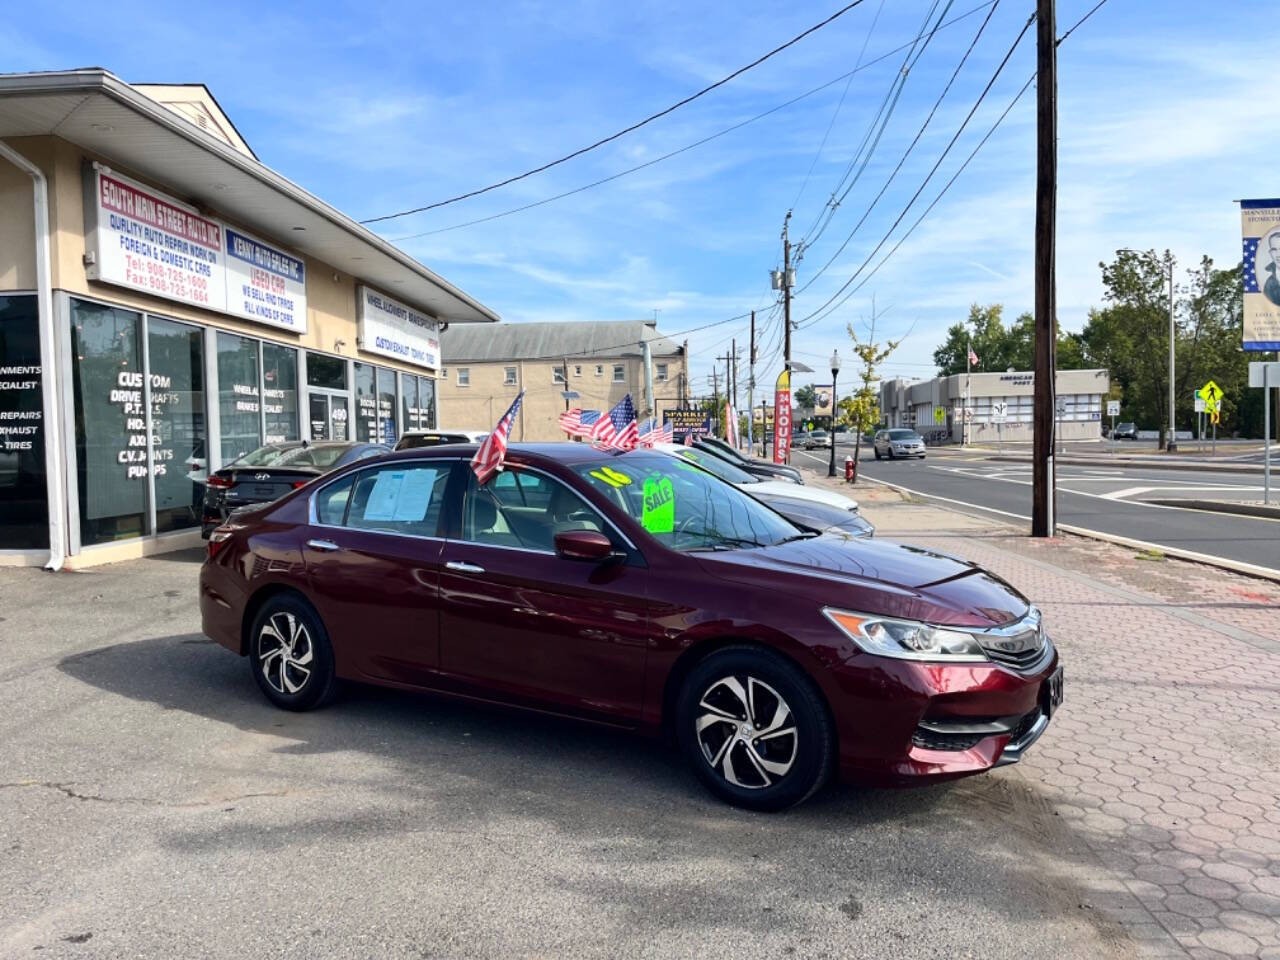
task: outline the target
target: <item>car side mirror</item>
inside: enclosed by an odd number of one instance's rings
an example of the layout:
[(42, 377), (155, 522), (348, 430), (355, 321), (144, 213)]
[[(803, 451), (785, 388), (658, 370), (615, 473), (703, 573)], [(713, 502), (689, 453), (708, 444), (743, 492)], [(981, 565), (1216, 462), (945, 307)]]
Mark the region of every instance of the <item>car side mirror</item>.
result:
[(554, 543), (556, 555), (564, 559), (597, 562), (601, 562), (610, 559), (614, 552), (613, 544), (607, 536), (595, 530), (570, 530), (555, 534)]

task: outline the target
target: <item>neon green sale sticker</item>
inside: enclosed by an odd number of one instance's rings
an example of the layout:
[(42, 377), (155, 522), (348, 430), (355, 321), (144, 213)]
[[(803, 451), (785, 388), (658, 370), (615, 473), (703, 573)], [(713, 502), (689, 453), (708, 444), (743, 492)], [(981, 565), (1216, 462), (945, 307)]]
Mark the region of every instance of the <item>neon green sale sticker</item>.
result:
[(675, 499), (673, 486), (669, 478), (658, 475), (646, 478), (643, 490), (643, 502), (642, 525), (649, 533), (670, 533), (674, 531), (675, 507)]

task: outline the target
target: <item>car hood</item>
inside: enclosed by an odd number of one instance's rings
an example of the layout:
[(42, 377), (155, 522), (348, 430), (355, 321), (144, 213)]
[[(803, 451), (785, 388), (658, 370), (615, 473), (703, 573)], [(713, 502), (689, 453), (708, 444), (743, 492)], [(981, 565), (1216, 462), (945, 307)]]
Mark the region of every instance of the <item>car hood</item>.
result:
[(720, 579), (756, 587), (763, 591), (806, 597), (824, 606), (839, 607), (853, 611), (979, 629), (1007, 624), (1028, 614), (1030, 603), (1009, 584), (972, 563), (924, 548), (876, 539), (855, 540), (838, 535), (827, 535), (770, 546), (695, 555), (707, 573)]
[(804, 486), (785, 481), (762, 481), (758, 483), (742, 485), (740, 489), (752, 495), (785, 497), (794, 500), (800, 500), (820, 503), (843, 510), (857, 509), (858, 503), (846, 495), (812, 486)]

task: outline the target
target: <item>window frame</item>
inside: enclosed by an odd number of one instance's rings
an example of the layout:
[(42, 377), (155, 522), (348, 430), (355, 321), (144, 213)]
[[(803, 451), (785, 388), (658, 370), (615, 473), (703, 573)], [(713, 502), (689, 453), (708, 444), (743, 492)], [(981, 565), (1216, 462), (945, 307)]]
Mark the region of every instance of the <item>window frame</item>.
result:
[(667, 363), (659, 363), (655, 365), (655, 379), (659, 382), (668, 382), (669, 366)]
[[(319, 529), (348, 531), (353, 533), (431, 541), (444, 541), (452, 538), (439, 534), (448, 514), (448, 508), (457, 480), (457, 471), (462, 461), (454, 457), (428, 456), (398, 460), (393, 463), (365, 464), (358, 460), (350, 464), (350, 468), (335, 476), (316, 488), (308, 497), (308, 525)], [(317, 501), (321, 494), (330, 487), (351, 479), (352, 493), (359, 482), (361, 474), (384, 468), (403, 467), (444, 464), (448, 470), (441, 516), (436, 535), (430, 535), (407, 532), (351, 527), (347, 523), (352, 496), (349, 492), (341, 524), (322, 523), (318, 517)]]
[(518, 366), (504, 366), (504, 375), (503, 386), (518, 385)]
[(626, 364), (613, 364), (612, 376), (611, 383), (626, 383)]
[(470, 388), (470, 367), (458, 367), (456, 370), (457, 377), (456, 384), (458, 388)]

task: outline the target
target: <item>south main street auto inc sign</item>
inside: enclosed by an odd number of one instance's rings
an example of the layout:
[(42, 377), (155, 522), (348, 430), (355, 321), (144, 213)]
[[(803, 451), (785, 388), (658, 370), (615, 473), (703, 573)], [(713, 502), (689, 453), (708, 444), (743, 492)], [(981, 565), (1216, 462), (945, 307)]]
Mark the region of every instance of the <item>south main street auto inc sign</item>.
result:
[(362, 350), (434, 370), (439, 366), (440, 346), (437, 320), (369, 287), (361, 284), (358, 293), (359, 344)]
[(99, 165), (86, 180), (86, 189), (94, 193), (87, 208), (92, 214), (87, 248), (94, 254), (86, 274), (90, 278), (297, 333), (307, 332), (306, 272), (302, 259), (198, 211), (170, 197)]

